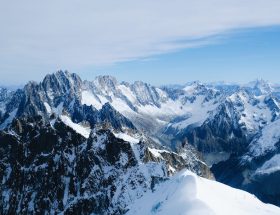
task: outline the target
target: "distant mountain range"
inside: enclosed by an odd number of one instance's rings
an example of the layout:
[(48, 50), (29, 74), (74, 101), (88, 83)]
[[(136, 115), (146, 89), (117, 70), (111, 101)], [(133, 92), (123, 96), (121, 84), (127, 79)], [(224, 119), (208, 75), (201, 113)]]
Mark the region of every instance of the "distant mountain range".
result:
[[(63, 70), (45, 77), (40, 83), (30, 82), (20, 89), (14, 90), (0, 88), (0, 177), (2, 178), (0, 208), (2, 214), (81, 214), (125, 214), (140, 207), (137, 202), (144, 201), (149, 192), (161, 193), (162, 187), (176, 185), (172, 181), (181, 174), (176, 172), (189, 170), (202, 177), (218, 181), (254, 194), (263, 201), (280, 206), (280, 117), (280, 85), (272, 84), (262, 80), (258, 80), (245, 85), (230, 84), (221, 82), (204, 84), (197, 81), (182, 85), (174, 85), (158, 87), (139, 81), (133, 83), (121, 82), (110, 76), (98, 76), (92, 81), (81, 80), (78, 75)], [(243, 208), (252, 213), (254, 206), (266, 209), (268, 214), (280, 214), (280, 209), (254, 201), (247, 202), (253, 207)], [(164, 208), (164, 204), (171, 205), (168, 201), (151, 208), (150, 213), (164, 214), (160, 208)], [(211, 189), (211, 183), (205, 182), (205, 189)], [(209, 214), (218, 213), (214, 205)], [(227, 186), (217, 185), (222, 188)]]

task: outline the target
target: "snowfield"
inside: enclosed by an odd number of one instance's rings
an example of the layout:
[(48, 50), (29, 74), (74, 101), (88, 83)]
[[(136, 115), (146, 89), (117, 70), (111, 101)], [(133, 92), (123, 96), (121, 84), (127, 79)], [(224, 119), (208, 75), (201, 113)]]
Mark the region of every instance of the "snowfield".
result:
[(81, 125), (74, 123), (69, 116), (63, 115), (61, 115), (60, 118), (64, 124), (68, 126), (74, 130), (78, 133), (85, 137), (85, 138), (89, 138), (90, 133), (91, 131), (90, 127), (85, 127)]
[(156, 186), (154, 192), (151, 191), (147, 193), (141, 198), (139, 199), (130, 206), (127, 215), (146, 215), (150, 214), (173, 215), (241, 215), (272, 215), (280, 214), (280, 208), (269, 204), (264, 204), (253, 195), (241, 190), (235, 189), (221, 183), (202, 178), (189, 171), (184, 170), (171, 178), (171, 179)]

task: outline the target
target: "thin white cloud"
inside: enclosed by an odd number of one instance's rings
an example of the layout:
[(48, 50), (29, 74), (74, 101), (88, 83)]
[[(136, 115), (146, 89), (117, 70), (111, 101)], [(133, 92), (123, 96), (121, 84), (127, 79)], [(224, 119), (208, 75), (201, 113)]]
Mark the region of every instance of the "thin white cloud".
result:
[(280, 0), (134, 0), (85, 0), (81, 1), (75, 0), (50, 0), (46, 1), (28, 0), (22, 1), (8, 0), (10, 1), (0, 0), (0, 74), (8, 74), (12, 72), (18, 74), (23, 71), (30, 71), (29, 74), (37, 74), (40, 69), (47, 71), (58, 68), (73, 68), (77, 69), (93, 65), (109, 64), (139, 58), (143, 58), (184, 48), (204, 45), (209, 42), (209, 37), (221, 34), (231, 30), (242, 28), (267, 26), (280, 24)]

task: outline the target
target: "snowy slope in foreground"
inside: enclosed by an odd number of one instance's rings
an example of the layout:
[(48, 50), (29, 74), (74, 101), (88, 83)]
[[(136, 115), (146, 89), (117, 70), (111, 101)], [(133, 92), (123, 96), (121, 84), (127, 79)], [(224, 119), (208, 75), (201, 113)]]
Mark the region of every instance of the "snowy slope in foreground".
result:
[(250, 215), (254, 214), (259, 215), (266, 215), (280, 214), (280, 208), (275, 206), (263, 203), (254, 196), (244, 191), (238, 190), (217, 182), (198, 177), (189, 171), (184, 171), (179, 173), (167, 181), (157, 186), (154, 192), (147, 193), (140, 199), (130, 206), (130, 209), (127, 214), (129, 215), (156, 214), (166, 215), (170, 214), (201, 215), (201, 214), (206, 215), (214, 214), (221, 215), (227, 214), (228, 215), (237, 215), (235, 214), (244, 215)]

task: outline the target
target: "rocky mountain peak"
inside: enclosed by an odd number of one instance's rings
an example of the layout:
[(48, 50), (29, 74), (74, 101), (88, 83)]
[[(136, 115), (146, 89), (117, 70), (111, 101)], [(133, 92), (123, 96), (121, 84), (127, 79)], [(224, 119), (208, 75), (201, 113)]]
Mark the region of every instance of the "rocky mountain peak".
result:
[(248, 91), (253, 93), (253, 94), (257, 96), (262, 95), (271, 94), (273, 90), (271, 84), (269, 82), (262, 79), (258, 79), (255, 81), (251, 82), (244, 87), (248, 90)]
[(210, 97), (215, 96), (213, 95), (219, 91), (214, 89), (214, 88), (207, 86), (204, 84), (198, 81), (194, 81), (186, 85), (183, 89), (186, 95), (190, 96), (201, 95), (205, 95), (206, 97)]
[(96, 86), (97, 87), (102, 90), (102, 89), (106, 91), (115, 90), (117, 85), (118, 85), (118, 83), (115, 77), (107, 75), (103, 75), (105, 76), (97, 76), (94, 81), (94, 83)]
[(60, 93), (67, 93), (71, 92), (74, 93), (78, 91), (78, 92), (82, 85), (82, 81), (80, 77), (76, 74), (74, 73), (70, 73), (67, 71), (57, 71), (56, 73), (52, 74), (48, 74), (44, 79), (41, 84), (43, 89), (47, 92)]
[(159, 95), (159, 91), (154, 87), (149, 84), (145, 83), (141, 81), (136, 81), (131, 85), (131, 89), (134, 93), (136, 96), (136, 97), (140, 104), (145, 105), (154, 105), (160, 107), (160, 101), (165, 98), (163, 98)]

